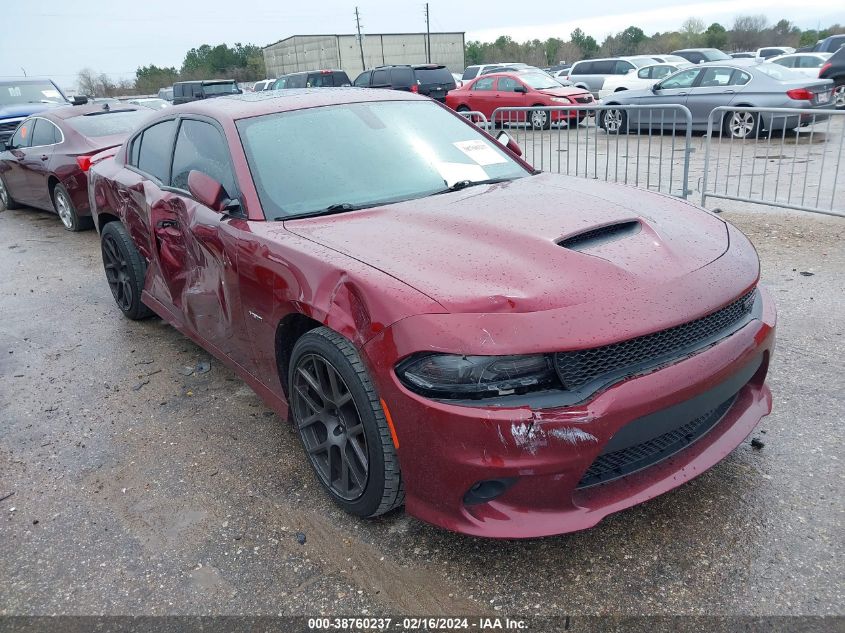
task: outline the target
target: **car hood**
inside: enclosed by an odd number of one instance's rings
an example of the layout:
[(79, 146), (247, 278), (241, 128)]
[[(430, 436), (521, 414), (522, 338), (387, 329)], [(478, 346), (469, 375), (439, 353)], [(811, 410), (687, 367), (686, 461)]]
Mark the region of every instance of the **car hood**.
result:
[(33, 104), (22, 104), (0, 105), (0, 119), (10, 118), (25, 117), (49, 109), (56, 107), (61, 104), (31, 103)]
[[(623, 296), (645, 286), (671, 283), (719, 258), (728, 248), (727, 226), (722, 220), (681, 200), (625, 186), (549, 174), (542, 174), (503, 183), (477, 186), (462, 191), (327, 217), (285, 221), (285, 229), (366, 263), (416, 288), (451, 312), (524, 312), (554, 309), (591, 301), (598, 291)], [(559, 243), (588, 231), (622, 224), (634, 230), (619, 231), (611, 241), (584, 242), (569, 248)]]

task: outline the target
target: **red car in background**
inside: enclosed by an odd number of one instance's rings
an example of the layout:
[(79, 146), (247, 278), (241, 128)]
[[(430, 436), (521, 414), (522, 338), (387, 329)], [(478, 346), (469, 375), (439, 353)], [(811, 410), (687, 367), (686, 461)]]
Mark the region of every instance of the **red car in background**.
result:
[(86, 105), (61, 107), (40, 112), (22, 121), (0, 155), (0, 204), (8, 208), (24, 205), (57, 213), (65, 228), (71, 232), (93, 227), (90, 215), (87, 185), (87, 173), (93, 155), (109, 148), (121, 145), (130, 132), (151, 113), (150, 109), (130, 106), (96, 103)]
[(772, 408), (765, 380), (774, 345), (776, 316), (772, 297), (759, 284), (759, 260), (748, 238), (722, 219), (682, 200), (612, 183), (539, 173), (475, 125), (425, 97), (402, 91), (347, 89), (231, 95), (159, 111), (133, 134), (113, 157), (100, 160), (88, 175), (93, 215), (100, 232), (105, 276), (120, 310), (134, 320), (157, 314), (231, 367), (298, 433), (318, 479), (336, 504), (361, 517), (376, 516), (405, 503), (408, 513), (451, 530), (492, 537), (533, 537), (584, 529), (606, 516), (675, 488), (725, 458)]
[[(555, 79), (545, 73), (534, 71), (525, 72), (506, 72), (483, 75), (447, 93), (446, 104), (451, 108), (459, 112), (476, 111), (480, 112), (490, 119), (495, 109), (503, 107), (560, 107), (568, 104), (587, 105), (596, 103), (590, 91), (579, 88), (561, 86)], [(587, 116), (585, 112), (556, 110), (552, 111), (538, 110), (529, 112), (505, 113), (503, 122), (523, 122), (527, 120), (534, 129), (549, 129), (553, 122), (566, 122), (570, 125), (575, 125)]]

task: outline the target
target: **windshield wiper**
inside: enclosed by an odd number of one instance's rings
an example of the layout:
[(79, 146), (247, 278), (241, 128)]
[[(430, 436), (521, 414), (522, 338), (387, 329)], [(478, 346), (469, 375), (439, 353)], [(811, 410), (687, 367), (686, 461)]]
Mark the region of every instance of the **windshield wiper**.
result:
[(472, 186), (488, 184), (494, 184), (514, 180), (514, 178), (506, 177), (502, 177), (496, 178), (474, 181), (470, 180), (461, 180), (456, 182), (450, 186), (440, 191), (435, 192), (433, 195), (438, 195), (461, 190)]
[(355, 205), (348, 203), (337, 203), (320, 210), (287, 216), (282, 216), (274, 218), (274, 221), (280, 221), (316, 217), (331, 215), (364, 208), (372, 205)]

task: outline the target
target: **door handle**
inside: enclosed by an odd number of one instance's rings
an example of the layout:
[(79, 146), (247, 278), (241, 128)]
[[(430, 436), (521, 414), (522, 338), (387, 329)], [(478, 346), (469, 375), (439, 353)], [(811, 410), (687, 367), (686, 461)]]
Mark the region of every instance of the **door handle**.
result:
[(687, 96), (688, 94), (689, 93), (683, 92), (679, 92), (677, 96)]
[(729, 89), (724, 91), (724, 94), (735, 94), (736, 91), (732, 89)]
[(43, 161), (47, 161), (49, 158), (49, 156), (45, 154), (42, 154), (40, 157), (41, 160)]
[(163, 229), (170, 228), (175, 228), (179, 226), (178, 221), (170, 219), (163, 220), (159, 220), (156, 224), (157, 228)]

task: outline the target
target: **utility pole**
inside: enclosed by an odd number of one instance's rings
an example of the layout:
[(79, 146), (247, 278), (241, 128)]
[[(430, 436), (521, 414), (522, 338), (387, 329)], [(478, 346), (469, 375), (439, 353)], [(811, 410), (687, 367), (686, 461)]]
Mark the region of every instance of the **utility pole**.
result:
[(426, 29), (427, 51), (427, 62), (431, 64), (431, 50), (430, 27), (430, 22), (429, 3), (426, 3), (425, 6)]
[(361, 33), (360, 15), (357, 5), (355, 11), (355, 15), (359, 46), (360, 54), (361, 55), (362, 71), (366, 70), (366, 64), (365, 66), (363, 47), (363, 41)]

